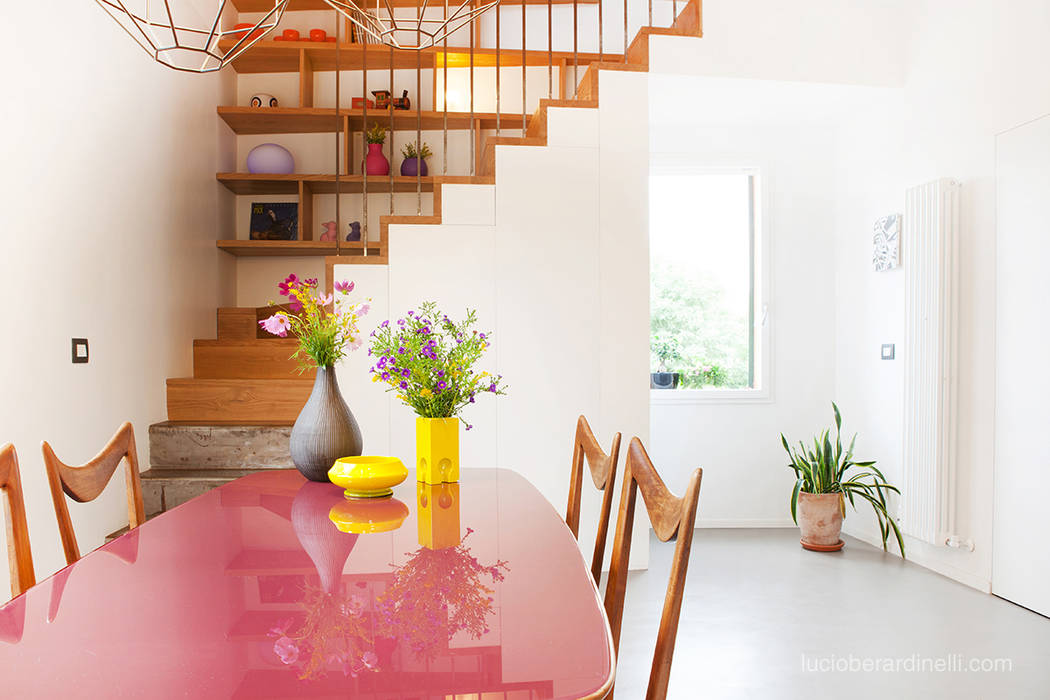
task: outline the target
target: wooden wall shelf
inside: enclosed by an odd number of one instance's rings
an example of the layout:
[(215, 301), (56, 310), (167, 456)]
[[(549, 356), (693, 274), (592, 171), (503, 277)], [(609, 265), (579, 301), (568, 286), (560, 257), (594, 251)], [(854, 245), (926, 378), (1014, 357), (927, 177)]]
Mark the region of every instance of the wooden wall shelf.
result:
[[(289, 174), (218, 173), (215, 178), (235, 194), (266, 195), (298, 194), (301, 182), (309, 194), (334, 194), (336, 185), (334, 174)], [(339, 191), (345, 194), (364, 192), (364, 175), (344, 175), (340, 176)], [(389, 193), (391, 189), (391, 179), (387, 176), (368, 176), (368, 193)], [(394, 176), (393, 181), (393, 191), (401, 193), (416, 192), (417, 177)], [(421, 189), (425, 192), (433, 192), (434, 176), (420, 177)]]
[[(261, 40), (232, 63), (237, 73), (267, 73), (298, 72), (300, 68), (301, 51), (313, 71), (331, 71), (335, 69), (336, 43), (321, 43), (306, 41), (291, 42)], [(417, 66), (417, 53), (421, 55), (419, 61), (424, 70), (440, 68), (446, 59), (450, 68), (468, 67), (469, 61), (469, 47), (430, 48), (419, 51), (397, 51), (383, 45), (373, 45), (342, 43), (339, 48), (341, 70), (362, 70), (366, 54), (369, 70), (407, 69), (414, 70)], [(474, 67), (494, 67), (497, 51), (492, 48), (475, 48)], [(522, 55), (520, 49), (503, 48), (500, 52), (500, 65), (508, 68), (521, 65)], [(525, 63), (529, 66), (548, 66), (548, 53), (544, 50), (530, 50), (525, 52)], [(550, 57), (556, 70), (563, 60), (571, 66), (574, 60), (573, 52), (555, 51)], [(599, 60), (598, 53), (579, 53), (575, 57), (581, 67)], [(600, 59), (606, 62), (623, 62), (623, 54), (603, 53)], [(231, 39), (218, 42), (221, 49), (228, 50), (237, 42)]]
[[(330, 133), (343, 128), (342, 119), (348, 119), (351, 131), (363, 131), (367, 127), (363, 110), (340, 110), (337, 115), (335, 108), (264, 108), (219, 106), (216, 110), (218, 114), (236, 134)], [(395, 131), (415, 131), (417, 127), (417, 112), (413, 110), (393, 110), (393, 127)], [(446, 114), (440, 111), (423, 111), (420, 116), (423, 130), (442, 130)], [(470, 129), (471, 113), (449, 111), (447, 115), (448, 129)], [(475, 128), (496, 129), (496, 114), (491, 112), (474, 112), (473, 117)], [(377, 121), (385, 127), (390, 129), (391, 111), (370, 109), (367, 114), (367, 125)], [(521, 129), (522, 114), (504, 112), (499, 115), (501, 127), (507, 129)], [(526, 115), (526, 122), (531, 121), (532, 115)]]
[[(238, 12), (257, 12), (264, 13), (273, 8), (273, 0), (233, 0), (233, 5)], [(331, 6), (327, 5), (321, 0), (292, 0), (289, 5), (288, 11), (331, 10)], [(507, 6), (524, 4), (529, 5), (546, 5), (548, 0), (501, 0), (501, 5)], [(388, 0), (391, 6), (397, 8), (403, 8), (407, 7), (416, 8), (419, 4), (418, 0)], [(552, 4), (558, 5), (565, 4), (571, 4), (573, 0), (551, 0)], [(598, 0), (578, 0), (579, 5), (596, 4)]]
[[(336, 242), (331, 241), (296, 240), (292, 241), (272, 241), (230, 239), (217, 241), (217, 248), (238, 257), (262, 257), (285, 256), (294, 257), (317, 256), (331, 256), (337, 254)], [(340, 245), (340, 253), (350, 255), (363, 255), (364, 249), (362, 242), (350, 242), (342, 241)], [(379, 241), (369, 241), (367, 254), (379, 256), (383, 254), (382, 246)]]

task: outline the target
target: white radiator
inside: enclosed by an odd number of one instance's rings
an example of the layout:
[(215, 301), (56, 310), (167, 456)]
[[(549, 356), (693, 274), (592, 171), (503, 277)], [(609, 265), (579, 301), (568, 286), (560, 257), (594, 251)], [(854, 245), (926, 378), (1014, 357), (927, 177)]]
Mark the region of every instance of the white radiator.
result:
[(902, 230), (902, 265), (906, 279), (906, 311), (903, 474), (901, 508), (901, 526), (905, 534), (942, 546), (956, 541), (956, 449), (957, 393), (956, 363), (958, 326), (958, 244), (960, 185), (951, 179), (941, 179), (907, 190)]

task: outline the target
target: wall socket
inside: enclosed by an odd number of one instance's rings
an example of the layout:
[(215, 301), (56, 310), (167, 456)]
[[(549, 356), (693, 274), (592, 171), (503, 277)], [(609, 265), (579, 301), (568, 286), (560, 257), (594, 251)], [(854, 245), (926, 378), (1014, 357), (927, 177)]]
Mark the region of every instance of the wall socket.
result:
[(72, 363), (77, 364), (85, 364), (89, 362), (89, 351), (88, 340), (85, 338), (72, 338)]
[(895, 344), (881, 344), (881, 360), (895, 360)]

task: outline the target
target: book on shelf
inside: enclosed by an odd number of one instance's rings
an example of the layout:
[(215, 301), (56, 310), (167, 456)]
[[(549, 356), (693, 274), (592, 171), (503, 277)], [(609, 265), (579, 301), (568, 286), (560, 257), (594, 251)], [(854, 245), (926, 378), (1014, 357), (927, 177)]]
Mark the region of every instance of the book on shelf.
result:
[(298, 240), (298, 203), (292, 202), (266, 203), (255, 202), (251, 204), (250, 235), (250, 240)]

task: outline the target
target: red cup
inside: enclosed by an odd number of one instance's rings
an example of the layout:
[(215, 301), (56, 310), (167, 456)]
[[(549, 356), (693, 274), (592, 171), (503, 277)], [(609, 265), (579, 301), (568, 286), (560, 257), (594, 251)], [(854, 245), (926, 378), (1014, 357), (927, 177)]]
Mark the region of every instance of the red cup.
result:
[(298, 41), (300, 38), (300, 34), (298, 30), (292, 29), (285, 29), (282, 33), (283, 40), (288, 41)]
[(309, 31), (309, 37), (311, 41), (318, 42), (325, 42), (327, 36), (325, 30), (316, 28)]

